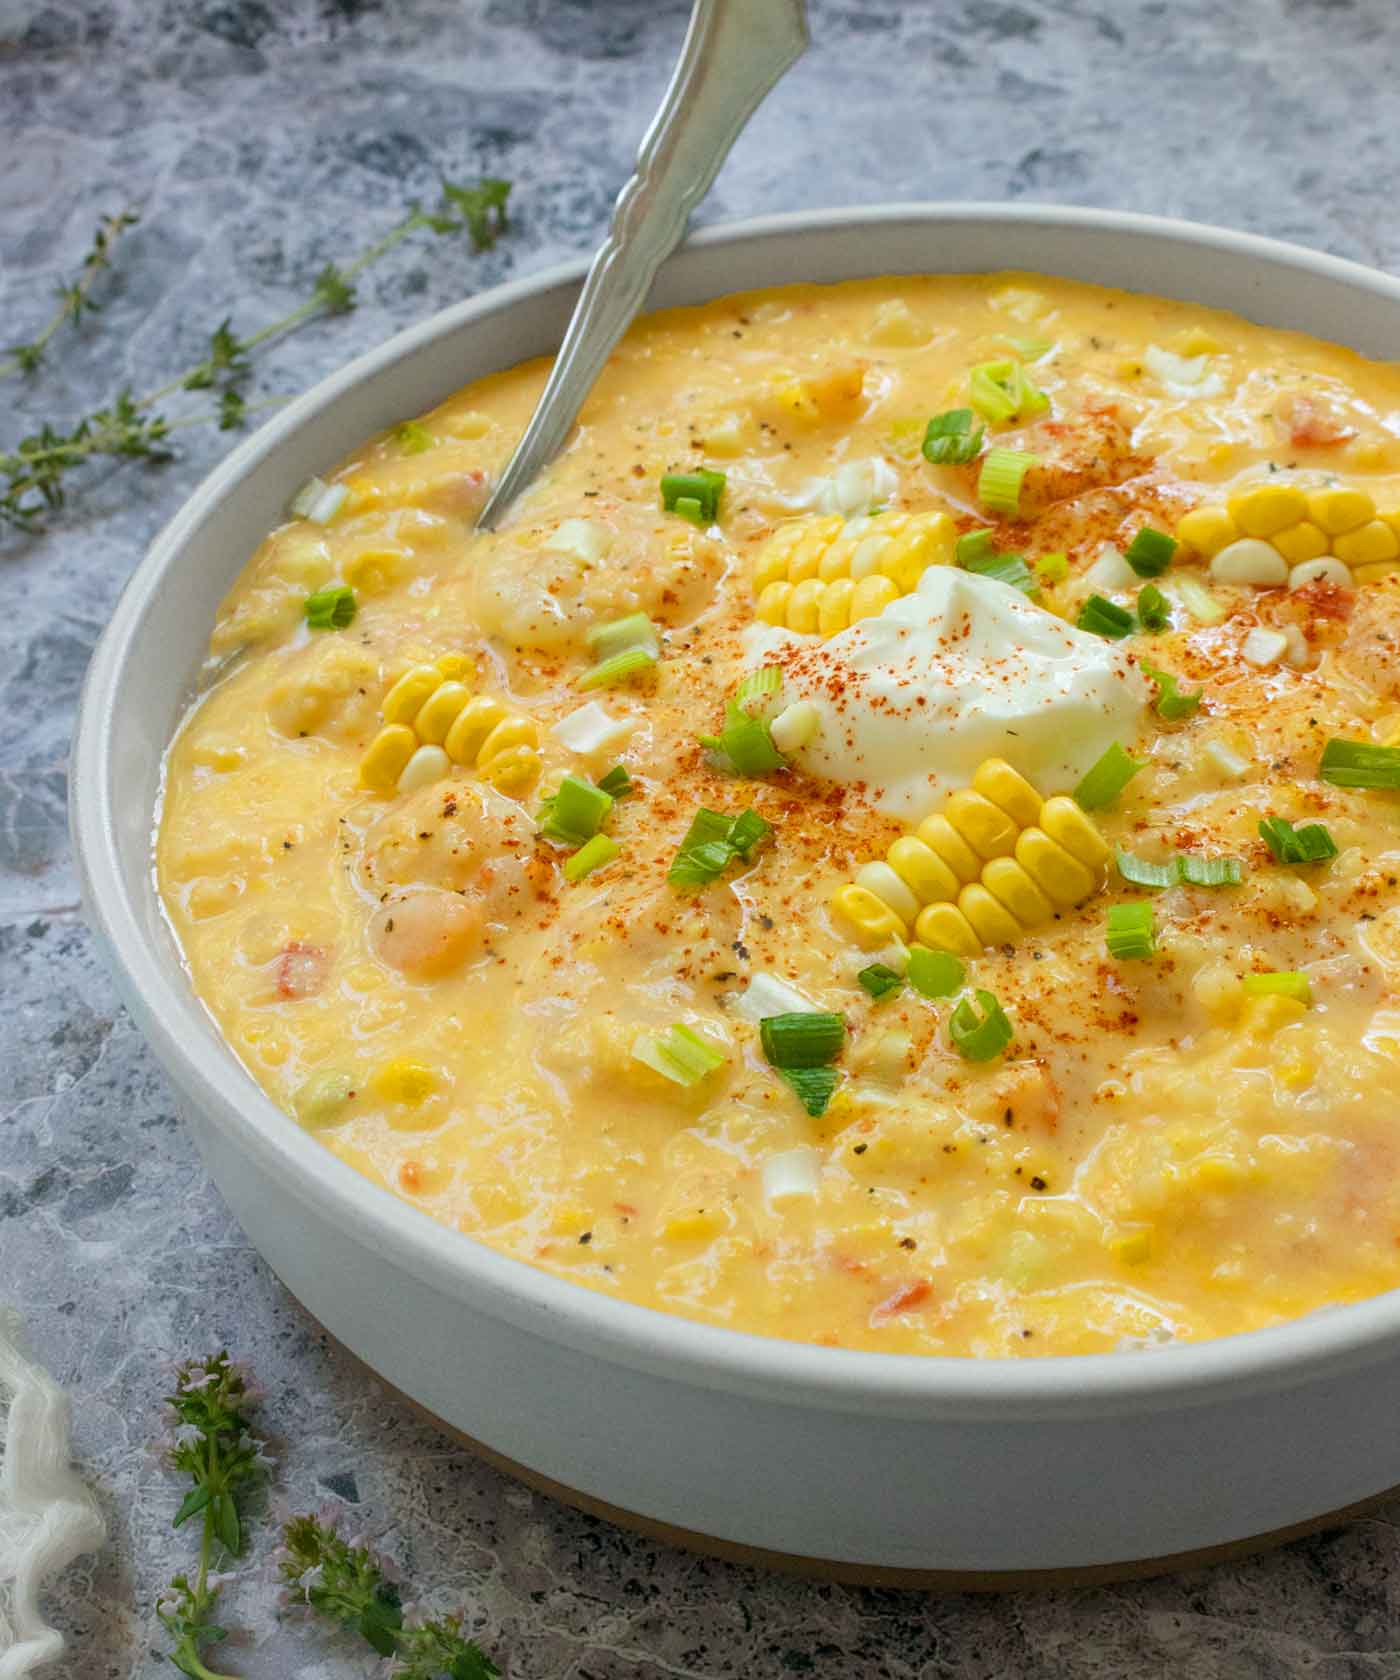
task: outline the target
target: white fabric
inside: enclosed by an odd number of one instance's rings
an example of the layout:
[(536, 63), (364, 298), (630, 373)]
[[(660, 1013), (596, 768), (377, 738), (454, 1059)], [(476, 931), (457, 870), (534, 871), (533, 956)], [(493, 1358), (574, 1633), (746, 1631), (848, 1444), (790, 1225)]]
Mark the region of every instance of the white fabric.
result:
[(82, 1553), (97, 1549), (106, 1539), (105, 1525), (92, 1499), (69, 1462), (69, 1411), (67, 1398), (42, 1368), (24, 1357), (19, 1348), (20, 1318), (11, 1310), (0, 1305), (0, 1403), (8, 1399), (8, 1415), (0, 1418), (0, 1663), (0, 1680), (17, 1680), (60, 1655), (64, 1647), (63, 1635), (45, 1623), (37, 1600), (42, 1583)]

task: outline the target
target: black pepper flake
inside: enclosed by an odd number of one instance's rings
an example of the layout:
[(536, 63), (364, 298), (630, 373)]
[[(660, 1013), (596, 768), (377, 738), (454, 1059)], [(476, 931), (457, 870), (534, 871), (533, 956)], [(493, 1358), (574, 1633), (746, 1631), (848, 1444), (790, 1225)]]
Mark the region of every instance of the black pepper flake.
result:
[(916, 1240), (911, 1237), (906, 1236), (899, 1241), (899, 1248), (906, 1250), (915, 1250), (917, 1246)]
[(1032, 1189), (1038, 1191), (1045, 1191), (1048, 1187), (1047, 1182), (1043, 1177), (1036, 1175), (1031, 1178), (1030, 1183)]
[(587, 1245), (591, 1242), (593, 1234), (591, 1230), (583, 1233), (579, 1236), (578, 1241), (580, 1245)]
[(862, 1155), (868, 1150), (868, 1144), (862, 1143), (853, 1147), (853, 1153), (857, 1155)]

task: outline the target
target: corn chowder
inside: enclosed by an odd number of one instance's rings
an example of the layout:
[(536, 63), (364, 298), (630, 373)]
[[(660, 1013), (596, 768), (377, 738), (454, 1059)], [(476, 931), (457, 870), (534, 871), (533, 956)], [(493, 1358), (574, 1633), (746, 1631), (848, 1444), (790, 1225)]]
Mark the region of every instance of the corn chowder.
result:
[(474, 516), (530, 413), (547, 366), (516, 367), (395, 428), (300, 494), (220, 608), (202, 694), (169, 752), (157, 844), (158, 883), (199, 994), (244, 1065), (289, 1115), (366, 1176), (468, 1236), (597, 1291), (719, 1325), (839, 1347), (983, 1356), (1087, 1353), (1224, 1335), (1371, 1295), (1400, 1283), (1400, 1177), (1392, 1102), (1400, 1043), (1400, 372), (1336, 347), (1199, 308), (1027, 275), (793, 286), (645, 319), (615, 353), (566, 451), (493, 534), (474, 534)]

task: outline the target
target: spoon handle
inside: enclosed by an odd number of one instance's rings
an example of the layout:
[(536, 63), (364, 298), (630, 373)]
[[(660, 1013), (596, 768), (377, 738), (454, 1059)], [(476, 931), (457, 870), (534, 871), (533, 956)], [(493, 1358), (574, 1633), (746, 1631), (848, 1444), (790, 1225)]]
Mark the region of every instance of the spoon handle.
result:
[(658, 266), (680, 240), (691, 211), (705, 194), (737, 136), (760, 102), (808, 45), (805, 0), (696, 0), (680, 58), (661, 106), (642, 143), (635, 171), (617, 198), (608, 237), (595, 255), (555, 362), (531, 420), (479, 518), (478, 528), (492, 529), (513, 500), (559, 450), (607, 358), (645, 300)]

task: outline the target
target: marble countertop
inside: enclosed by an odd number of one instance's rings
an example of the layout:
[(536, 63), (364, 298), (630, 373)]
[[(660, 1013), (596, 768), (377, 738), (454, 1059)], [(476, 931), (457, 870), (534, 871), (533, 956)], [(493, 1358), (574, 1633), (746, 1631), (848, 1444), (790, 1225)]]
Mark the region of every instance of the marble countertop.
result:
[[(146, 543), (230, 441), (213, 429), (186, 431), (174, 464), (95, 469), (44, 536), (0, 538), (0, 1292), (26, 1314), (33, 1348), (75, 1396), (77, 1450), (112, 1529), (109, 1548), (68, 1572), (49, 1599), (71, 1642), (62, 1673), (77, 1680), (163, 1673), (151, 1600), (190, 1550), (169, 1525), (176, 1489), (149, 1455), (166, 1360), (226, 1344), (250, 1361), (271, 1394), (263, 1414), (281, 1460), (276, 1498), (294, 1509), (328, 1499), (399, 1557), (435, 1608), (461, 1607), (515, 1680), (815, 1675), (972, 1680), (1179, 1675), (1201, 1680), (1377, 1676), (1400, 1641), (1400, 1506), (1252, 1561), (1143, 1584), (988, 1599), (931, 1598), (782, 1579), (681, 1554), (566, 1510), (482, 1466), (367, 1380), (286, 1295), (243, 1240), (174, 1116), (164, 1080), (120, 1006), (81, 913), (65, 829), (65, 753), (80, 680), (107, 611)], [(0, 342), (28, 337), (81, 257), (99, 213), (141, 206), (91, 326), (61, 336), (40, 379), (0, 385), (0, 448), (46, 417), (70, 421), (129, 383), (139, 392), (194, 359), (224, 313), (246, 330), (292, 306), (324, 263), (355, 251), (446, 177), (498, 173), (514, 180), (514, 231), (486, 257), (425, 238), (407, 242), (364, 280), (355, 314), (308, 328), (261, 363), (253, 397), (293, 392), (463, 292), (535, 270), (595, 243), (680, 39), (685, 6), (667, 0), (0, 0)], [(1385, 267), (1400, 267), (1392, 184), (1400, 159), (1393, 75), (1400, 21), (1385, 0), (1116, 0), (814, 0), (814, 48), (744, 134), (703, 210), (703, 220), (867, 199), (1046, 199), (1182, 215), (1282, 236)], [(264, 1680), (368, 1674), (372, 1661), (277, 1622), (261, 1566), (270, 1547), (271, 1519), (255, 1521), (252, 1563), (225, 1606), (239, 1637), (221, 1665)]]

